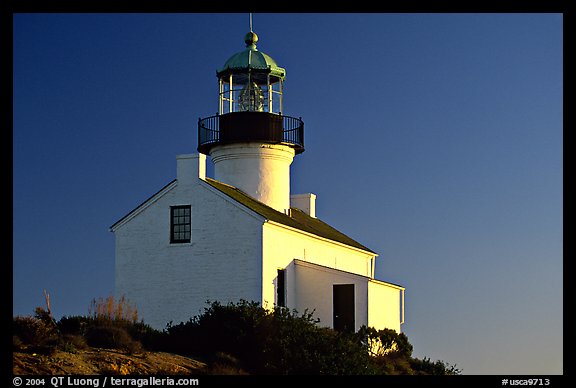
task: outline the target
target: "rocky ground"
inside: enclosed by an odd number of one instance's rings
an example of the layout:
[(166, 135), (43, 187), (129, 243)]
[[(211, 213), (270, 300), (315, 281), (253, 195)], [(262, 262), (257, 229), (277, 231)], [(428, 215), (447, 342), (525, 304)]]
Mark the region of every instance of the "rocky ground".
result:
[(119, 375), (135, 374), (142, 375), (170, 375), (203, 374), (207, 373), (206, 364), (193, 359), (169, 353), (155, 352), (145, 352), (130, 355), (116, 350), (91, 348), (75, 351), (74, 353), (56, 350), (49, 355), (30, 352), (13, 351), (13, 375), (66, 375), (70, 374), (81, 375), (96, 375), (100, 374)]

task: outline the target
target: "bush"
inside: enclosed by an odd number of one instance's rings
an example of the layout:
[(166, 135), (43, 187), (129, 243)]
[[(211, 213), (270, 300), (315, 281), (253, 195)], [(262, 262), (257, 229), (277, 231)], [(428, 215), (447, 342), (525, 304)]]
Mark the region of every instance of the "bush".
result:
[(412, 346), (409, 342), (407, 336), (403, 333), (398, 333), (394, 330), (390, 329), (384, 329), (378, 330), (372, 327), (362, 326), (354, 336), (355, 340), (360, 344), (373, 356), (394, 355), (392, 356), (410, 357), (414, 348)]
[(17, 335), (13, 335), (13, 351), (18, 351), (23, 349), (23, 343), (21, 340)]
[(94, 322), (94, 320), (90, 318), (82, 316), (63, 316), (57, 323), (57, 327), (62, 334), (79, 335), (84, 334), (86, 328)]
[(131, 354), (141, 352), (144, 346), (147, 350), (172, 352), (188, 356), (201, 356), (209, 365), (203, 372), (210, 374), (326, 374), (334, 375), (351, 374), (415, 374), (452, 375), (462, 373), (459, 369), (442, 361), (431, 362), (429, 358), (419, 359), (411, 357), (413, 348), (405, 334), (386, 329), (378, 330), (364, 326), (356, 333), (349, 334), (318, 326), (312, 312), (299, 313), (282, 307), (266, 310), (255, 302), (242, 301), (225, 305), (218, 302), (209, 303), (204, 313), (178, 325), (169, 324), (163, 333), (135, 320), (135, 311), (122, 299), (120, 303), (115, 303), (112, 298), (92, 302), (92, 314), (87, 317), (79, 316), (63, 317), (56, 323), (49, 312), (37, 307), (35, 317), (24, 317), (18, 316), (13, 318), (13, 349), (48, 354), (57, 348), (73, 353), (88, 346), (126, 351)]
[(13, 318), (13, 336), (18, 337), (20, 345), (40, 346), (40, 347), (54, 344), (58, 337), (58, 333), (55, 326), (51, 322), (47, 322), (36, 317), (27, 317), (17, 316)]
[(246, 375), (247, 373), (241, 369), (240, 365), (239, 360), (232, 356), (224, 353), (219, 352), (215, 354), (213, 362), (203, 371), (205, 374), (214, 375)]
[(84, 337), (80, 335), (72, 334), (64, 334), (60, 339), (58, 346), (58, 348), (64, 351), (71, 353), (76, 353), (78, 350), (87, 349), (88, 345)]
[(114, 323), (125, 329), (135, 341), (138, 341), (145, 349), (152, 351), (160, 351), (165, 348), (166, 334), (151, 327), (141, 322), (132, 323), (134, 322), (123, 321)]
[(438, 360), (433, 362), (428, 358), (425, 357), (424, 359), (419, 359), (415, 358), (411, 360), (411, 368), (415, 370), (417, 374), (436, 375), (457, 375), (461, 374), (461, 370), (454, 365), (450, 365), (442, 361)]
[(440, 361), (433, 363), (428, 359), (420, 360), (411, 357), (413, 348), (405, 334), (388, 329), (378, 330), (364, 326), (356, 333), (351, 334), (341, 333), (328, 328), (319, 327), (311, 312), (306, 311), (302, 314), (279, 307), (268, 311), (255, 302), (240, 301), (236, 304), (223, 305), (217, 302), (209, 303), (203, 314), (177, 325), (169, 324), (164, 333), (164, 350), (185, 355), (202, 355), (211, 366), (207, 372), (226, 374), (235, 371), (245, 371), (251, 374), (328, 374), (332, 375), (355, 374), (460, 374), (459, 370)]
[(89, 327), (86, 331), (85, 337), (88, 345), (94, 347), (108, 349), (116, 349), (125, 351), (129, 353), (135, 353), (143, 351), (140, 343), (132, 339), (132, 338), (124, 328), (109, 325), (107, 326), (99, 326)]
[(217, 302), (211, 303), (204, 313), (184, 323), (167, 328), (167, 345), (170, 351), (186, 355), (201, 354), (210, 362), (216, 362), (215, 355), (223, 352), (237, 359), (241, 368), (252, 374), (356, 374), (375, 373), (368, 355), (363, 349), (350, 335), (338, 333), (330, 329), (318, 327), (312, 313), (306, 312), (300, 315), (285, 308), (276, 308), (272, 311), (266, 310), (254, 302), (241, 301), (237, 304), (223, 305)]

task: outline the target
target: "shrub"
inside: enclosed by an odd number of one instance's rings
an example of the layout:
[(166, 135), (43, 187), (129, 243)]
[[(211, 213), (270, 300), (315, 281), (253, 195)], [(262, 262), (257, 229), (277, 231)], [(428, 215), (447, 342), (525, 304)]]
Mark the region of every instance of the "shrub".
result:
[(240, 366), (239, 360), (232, 356), (225, 353), (219, 352), (214, 355), (214, 360), (203, 372), (210, 375), (245, 375), (247, 374)]
[(256, 303), (243, 300), (236, 304), (223, 305), (217, 302), (210, 302), (204, 313), (178, 325), (169, 324), (164, 333), (164, 350), (187, 355), (202, 355), (211, 366), (206, 371), (211, 374), (225, 374), (243, 371), (253, 374), (328, 374), (332, 375), (353, 374), (460, 374), (459, 370), (440, 361), (432, 363), (429, 359), (419, 360), (411, 357), (413, 348), (405, 334), (388, 329), (379, 330), (363, 326), (357, 333), (349, 334), (318, 326), (312, 312), (306, 311), (302, 314), (279, 307), (268, 311)]
[(142, 347), (140, 343), (132, 339), (132, 338), (124, 328), (115, 326), (107, 325), (109, 326), (99, 326), (89, 327), (86, 331), (85, 337), (88, 345), (99, 348), (123, 350), (129, 353), (136, 353), (141, 351)]
[(411, 360), (411, 368), (415, 370), (417, 374), (436, 375), (457, 375), (461, 374), (461, 370), (457, 368), (453, 365), (448, 364), (440, 360), (433, 362), (428, 358), (424, 357), (426, 358), (420, 359), (415, 358)]
[(83, 336), (75, 334), (63, 334), (59, 341), (58, 348), (64, 351), (71, 353), (75, 353), (79, 350), (88, 348), (88, 344)]
[(23, 346), (23, 342), (21, 340), (17, 335), (13, 335), (13, 351), (15, 351), (22, 350)]
[[(124, 295), (117, 302), (112, 295), (106, 298), (93, 299), (90, 305), (88, 317), (72, 317), (62, 324), (72, 330), (83, 332), (87, 332), (98, 327), (114, 327), (127, 333), (133, 340), (131, 344), (125, 350), (136, 352), (141, 351), (143, 346), (147, 349), (152, 350), (159, 350), (165, 346), (162, 343), (165, 338), (163, 333), (145, 324), (142, 321), (138, 322), (138, 312), (135, 306), (131, 304)], [(123, 334), (116, 333), (115, 336), (122, 338)]]
[(368, 355), (358, 343), (348, 334), (337, 332), (331, 329), (317, 326), (318, 321), (313, 318), (313, 314), (306, 311), (299, 316), (295, 310), (291, 312), (284, 308), (277, 308), (270, 314), (271, 322), (270, 327), (265, 327), (260, 334), (263, 340), (263, 351), (266, 356), (260, 361), (264, 367), (259, 373), (290, 374), (371, 374), (375, 372), (373, 368)]
[(318, 327), (312, 313), (306, 312), (300, 315), (285, 308), (277, 308), (272, 311), (264, 309), (255, 302), (240, 301), (236, 304), (223, 305), (217, 302), (211, 303), (204, 313), (184, 323), (167, 328), (167, 343), (169, 350), (186, 355), (199, 354), (207, 358), (209, 362), (216, 362), (215, 354), (224, 353), (238, 359), (240, 368), (252, 374), (356, 374), (375, 373), (368, 355), (364, 350), (350, 335), (338, 333), (330, 329)]
[(166, 334), (153, 328), (152, 327), (141, 322), (130, 322), (124, 321), (122, 322), (116, 322), (116, 324), (125, 329), (135, 341), (138, 341), (145, 349), (153, 351), (159, 351), (165, 348)]
[(93, 324), (94, 320), (90, 318), (82, 316), (63, 316), (57, 323), (57, 327), (62, 334), (78, 335), (82, 335), (86, 329), (89, 325)]
[(362, 326), (354, 336), (355, 340), (360, 344), (373, 356), (393, 355), (397, 357), (402, 356), (408, 358), (412, 355), (413, 348), (409, 342), (407, 336), (403, 333), (399, 333), (391, 329), (384, 329), (378, 330), (372, 327)]
[(58, 333), (54, 325), (53, 325), (35, 317), (27, 317), (17, 316), (13, 318), (13, 336), (17, 336), (22, 344), (34, 346), (43, 346), (57, 339)]

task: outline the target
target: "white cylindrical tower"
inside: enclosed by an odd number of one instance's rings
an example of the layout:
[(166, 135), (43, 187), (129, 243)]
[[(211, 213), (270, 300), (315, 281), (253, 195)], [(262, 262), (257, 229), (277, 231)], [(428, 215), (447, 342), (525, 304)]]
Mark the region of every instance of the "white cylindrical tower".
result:
[(198, 120), (198, 151), (211, 156), (215, 171), (215, 179), (240, 189), (257, 200), (283, 213), (290, 208), (290, 166), (295, 155), (304, 151), (304, 125), (301, 119), (283, 115), (283, 82), (286, 72), (269, 56), (256, 49), (257, 35), (252, 31), (245, 35), (246, 49), (230, 57), (221, 70), (217, 71), (219, 86), (219, 102), (218, 115)]
[(293, 160), (295, 153), (294, 149), (289, 146), (278, 144), (244, 143), (238, 143), (214, 147), (210, 153), (214, 166), (215, 179), (236, 187), (261, 202), (279, 211), (283, 212), (290, 207), (290, 166)]

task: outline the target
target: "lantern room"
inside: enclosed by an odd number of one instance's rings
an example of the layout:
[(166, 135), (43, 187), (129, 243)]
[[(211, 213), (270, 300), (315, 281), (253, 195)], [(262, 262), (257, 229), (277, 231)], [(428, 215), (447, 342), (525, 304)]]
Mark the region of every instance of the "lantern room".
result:
[(256, 48), (258, 37), (254, 32), (248, 32), (245, 37), (246, 49), (234, 55), (228, 59), (222, 69), (217, 72), (219, 84), (219, 114), (250, 111), (255, 112), (265, 112), (282, 114), (282, 88), (285, 75), (285, 69), (279, 67), (273, 59)]
[(259, 37), (251, 30), (244, 36), (245, 49), (231, 56), (220, 70), (216, 72), (219, 87), (218, 102), (218, 115), (199, 119), (198, 128), (198, 152), (209, 154), (214, 146), (245, 142), (288, 145), (298, 154), (304, 151), (304, 124), (300, 118), (283, 115), (283, 84), (286, 73), (285, 69), (281, 67), (269, 56), (255, 48)]

